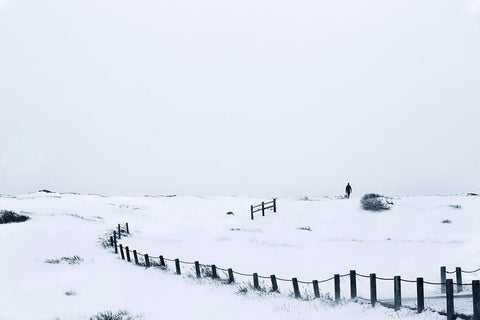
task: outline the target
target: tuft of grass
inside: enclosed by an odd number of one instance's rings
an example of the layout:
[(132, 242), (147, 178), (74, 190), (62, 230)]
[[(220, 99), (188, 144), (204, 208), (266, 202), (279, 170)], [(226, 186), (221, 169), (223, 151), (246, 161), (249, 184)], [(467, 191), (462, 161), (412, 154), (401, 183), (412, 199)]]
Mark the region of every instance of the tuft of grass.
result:
[(110, 311), (100, 312), (93, 316), (88, 319), (91, 320), (134, 320), (135, 318), (139, 319), (137, 318), (139, 317), (134, 317), (128, 313), (127, 311), (122, 310), (120, 311), (114, 312)]
[(76, 292), (75, 292), (71, 290), (67, 291), (65, 293), (66, 296), (72, 296), (76, 295)]
[(448, 219), (444, 219), (446, 220), (442, 220), (442, 223), (448, 224), (452, 223), (452, 221)]
[(83, 259), (77, 255), (73, 255), (75, 256), (67, 257), (69, 256), (58, 258), (46, 259), (44, 263), (53, 264), (67, 263), (71, 265), (78, 264), (79, 264), (84, 261), (83, 260)]
[(302, 227), (298, 227), (297, 230), (312, 231), (311, 227), (309, 226), (304, 226)]
[(7, 210), (3, 210), (1, 211), (0, 212), (0, 224), (15, 223), (24, 222), (31, 218), (28, 218), (30, 217), (24, 215), (20, 215), (12, 211)]
[(462, 208), (461, 205), (456, 204), (454, 205), (449, 205), (450, 208), (457, 209), (461, 209)]

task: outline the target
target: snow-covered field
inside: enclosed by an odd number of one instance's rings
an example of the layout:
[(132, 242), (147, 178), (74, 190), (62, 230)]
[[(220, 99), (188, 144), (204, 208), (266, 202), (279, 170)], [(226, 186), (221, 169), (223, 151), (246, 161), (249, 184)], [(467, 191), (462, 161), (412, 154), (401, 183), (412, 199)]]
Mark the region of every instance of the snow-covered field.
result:
[[(128, 222), (131, 234), (118, 242), (151, 255), (215, 265), (248, 274), (255, 272), (264, 276), (274, 275), (288, 279), (295, 277), (303, 281), (320, 280), (355, 270), (361, 274), (375, 273), (381, 277), (401, 276), (407, 280), (422, 276), (427, 281), (439, 282), (439, 269), (443, 264), (451, 271), (458, 265), (467, 270), (479, 268), (480, 262), (480, 198), (473, 196), (422, 196), (395, 198), (392, 210), (384, 212), (368, 212), (361, 209), (359, 198), (341, 200), (324, 198), (311, 200), (279, 199), (277, 213), (267, 211), (265, 218), (256, 212), (254, 221), (250, 220), (250, 205), (266, 200), (242, 197), (108, 197), (93, 195), (35, 193), (24, 195), (0, 196), (0, 209), (26, 213), (32, 218), (27, 222), (0, 225), (0, 319), (88, 319), (99, 312), (124, 310), (143, 319), (274, 319), (442, 319), (446, 318), (431, 310), (419, 315), (405, 307), (399, 312), (379, 306), (372, 308), (369, 304), (349, 301), (349, 277), (342, 278), (342, 304), (332, 304), (333, 281), (320, 285), (322, 299), (293, 300), (291, 282), (280, 282), (280, 293), (257, 293), (248, 286), (252, 278), (236, 275), (236, 284), (230, 285), (208, 279), (196, 280), (192, 266), (183, 264), (181, 277), (174, 274), (174, 265), (169, 262), (169, 270), (163, 271), (156, 267), (144, 268), (123, 261), (108, 248), (102, 248), (99, 239), (111, 234), (116, 224)], [(378, 298), (386, 300), (393, 298), (393, 282), (378, 281)], [(414, 305), (415, 284), (402, 283), (403, 304)], [(456, 311), (471, 314), (471, 298), (456, 299)], [(60, 263), (45, 263), (49, 259), (75, 256), (84, 259), (78, 264)], [(369, 298), (369, 279), (358, 278), (358, 295)], [(444, 299), (428, 299), (426, 306), (438, 310), (445, 310)], [(425, 285), (426, 296), (440, 296), (439, 286)], [(463, 274), (465, 284), (480, 278), (480, 273)], [(302, 296), (307, 297), (314, 295), (310, 285), (301, 285)], [(268, 288), (271, 282), (264, 280), (261, 284)], [(447, 219), (452, 223), (441, 223)]]

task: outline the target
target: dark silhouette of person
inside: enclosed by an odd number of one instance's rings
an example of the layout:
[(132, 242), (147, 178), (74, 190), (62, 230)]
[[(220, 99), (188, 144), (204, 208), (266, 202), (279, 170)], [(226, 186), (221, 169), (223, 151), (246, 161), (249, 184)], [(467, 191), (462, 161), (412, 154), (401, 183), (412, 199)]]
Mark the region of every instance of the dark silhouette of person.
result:
[(351, 193), (352, 193), (352, 188), (348, 182), (345, 190), (347, 197), (348, 198), (349, 198)]

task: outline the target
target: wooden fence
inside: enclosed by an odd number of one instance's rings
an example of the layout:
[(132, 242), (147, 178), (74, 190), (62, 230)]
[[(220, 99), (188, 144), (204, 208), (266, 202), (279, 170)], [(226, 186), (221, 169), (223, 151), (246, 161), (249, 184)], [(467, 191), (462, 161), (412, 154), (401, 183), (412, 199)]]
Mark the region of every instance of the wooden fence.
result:
[(275, 214), (277, 209), (276, 204), (276, 198), (273, 198), (273, 200), (269, 202), (262, 202), (261, 204), (257, 205), (251, 205), (251, 220), (254, 220), (254, 213), (262, 211), (262, 216), (265, 216), (265, 210), (272, 209)]
[[(440, 315), (447, 315), (447, 320), (464, 319), (480, 320), (480, 280), (473, 280), (470, 284), (462, 283), (462, 273), (474, 273), (480, 270), (463, 271), (458, 266), (455, 271), (447, 271), (445, 266), (441, 267), (440, 282), (431, 282), (419, 277), (414, 280), (402, 279), (400, 275), (388, 278), (378, 276), (374, 273), (367, 275), (361, 274), (353, 270), (345, 274), (335, 274), (331, 277), (321, 280), (301, 281), (296, 278), (286, 279), (277, 277), (273, 274), (269, 276), (262, 276), (257, 273), (249, 274), (235, 271), (231, 268), (225, 269), (212, 264), (206, 265), (197, 261), (191, 262), (183, 261), (178, 258), (172, 259), (167, 258), (162, 255), (154, 256), (147, 254), (142, 254), (118, 243), (122, 236), (128, 236), (130, 232), (128, 222), (123, 229), (119, 223), (110, 240), (110, 245), (114, 248), (114, 252), (120, 255), (122, 259), (140, 266), (149, 267), (156, 266), (166, 270), (168, 262), (174, 263), (176, 275), (182, 274), (181, 265), (189, 265), (193, 267), (197, 278), (204, 276), (214, 279), (221, 280), (229, 284), (236, 283), (235, 275), (248, 277), (252, 279), (254, 289), (261, 290), (259, 279), (270, 281), (272, 292), (279, 292), (278, 282), (291, 282), (294, 298), (303, 298), (299, 288), (299, 284), (310, 285), (314, 298), (321, 298), (319, 284), (333, 281), (334, 295), (332, 299), (337, 303), (341, 301), (341, 278), (349, 279), (350, 298), (356, 301), (368, 301), (373, 307), (378, 304), (398, 310), (402, 307), (402, 298), (401, 289), (402, 283), (416, 283), (416, 311), (421, 314), (425, 309), (424, 284), (440, 286), (441, 292), (445, 293), (446, 305), (446, 312), (437, 311)], [(454, 287), (457, 292), (462, 292), (464, 286), (471, 286), (473, 302), (473, 315), (455, 313), (454, 306)], [(377, 281), (388, 281), (393, 283), (393, 303), (377, 300)], [(357, 277), (369, 279), (370, 295), (368, 299), (357, 296)], [(218, 273), (219, 270), (227, 273), (227, 279), (221, 279)], [(447, 279), (447, 274), (456, 274), (456, 283), (451, 279)]]

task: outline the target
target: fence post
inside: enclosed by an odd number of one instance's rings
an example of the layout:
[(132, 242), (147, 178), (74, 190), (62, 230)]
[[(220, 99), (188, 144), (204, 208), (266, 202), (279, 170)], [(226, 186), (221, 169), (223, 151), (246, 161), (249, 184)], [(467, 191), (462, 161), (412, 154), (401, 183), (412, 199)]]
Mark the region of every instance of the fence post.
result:
[(166, 267), (165, 261), (163, 255), (160, 255), (159, 258), (160, 262), (160, 266), (163, 268), (167, 268)]
[(401, 304), (401, 280), (400, 276), (395, 276), (394, 279), (394, 307), (396, 311), (400, 310)]
[(144, 254), (145, 263), (146, 267), (150, 267), (149, 255), (148, 254)]
[(313, 280), (312, 282), (315, 298), (320, 298), (320, 293), (319, 289), (318, 280)]
[(265, 216), (264, 202), (262, 202), (262, 216)]
[(418, 277), (420, 278), (417, 278), (417, 313), (422, 313), (424, 310), (424, 280), (422, 277)]
[(472, 283), (473, 306), (473, 320), (480, 320), (480, 281), (478, 280), (473, 280)]
[(212, 273), (212, 278), (215, 279), (218, 277), (217, 274), (217, 270), (215, 265), (213, 265), (215, 264), (211, 265)]
[(115, 254), (118, 254), (118, 248), (116, 239), (114, 239)]
[(271, 279), (272, 287), (272, 291), (276, 292), (277, 290), (278, 292), (278, 286), (277, 282), (276, 277), (275, 275), (271, 275), (270, 277)]
[(375, 305), (377, 301), (377, 292), (376, 279), (376, 275), (375, 273), (371, 273), (370, 276), (370, 299), (372, 307), (375, 307)]
[(119, 247), (121, 255), (122, 260), (125, 260), (125, 257), (122, 244), (120, 244)]
[(230, 268), (229, 267), (228, 272), (229, 282), (227, 283), (234, 283), (234, 277), (233, 270)]
[(340, 276), (339, 274), (335, 274), (334, 277), (334, 285), (335, 297), (335, 301), (338, 302), (340, 301)]
[(195, 266), (196, 276), (197, 278), (201, 278), (201, 274), (200, 265), (198, 261), (196, 261), (194, 262)]
[(121, 228), (119, 223), (118, 226), (118, 239), (121, 239)]
[(126, 225), (126, 233), (129, 234), (129, 226), (127, 222)]
[(356, 278), (356, 272), (355, 270), (351, 270), (350, 273), (350, 284), (351, 294), (351, 298), (354, 299), (357, 297), (357, 293)]
[(446, 302), (447, 320), (454, 320), (454, 301), (453, 284), (453, 280), (451, 279), (447, 279), (446, 282)]
[(277, 199), (273, 198), (273, 212), (276, 213), (276, 200)]
[(251, 205), (251, 220), (254, 220), (253, 209), (253, 205)]
[(442, 283), (441, 286), (441, 293), (445, 293), (446, 291), (446, 284), (445, 286), (446, 280), (446, 268), (445, 266), (441, 266), (440, 271), (440, 282)]
[(110, 244), (113, 248), (114, 245), (113, 236), (110, 236)]
[(136, 250), (133, 250), (134, 260), (136, 265), (137, 265), (139, 264), (137, 252)]
[(258, 290), (259, 289), (260, 289), (258, 277), (258, 273), (253, 273), (253, 280), (254, 288)]
[(292, 283), (293, 285), (295, 298), (300, 298), (300, 294), (298, 282), (297, 278), (292, 278)]
[(457, 288), (457, 292), (461, 292), (463, 291), (462, 282), (462, 274), (461, 267), (456, 267), (456, 278)]
[(180, 261), (179, 259), (175, 259), (176, 274), (179, 275), (181, 274)]
[(131, 262), (130, 253), (129, 247), (127, 245), (125, 248), (127, 260), (129, 262)]

